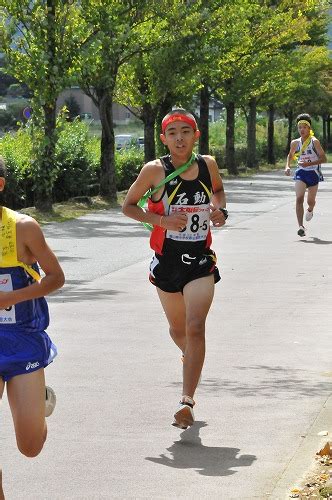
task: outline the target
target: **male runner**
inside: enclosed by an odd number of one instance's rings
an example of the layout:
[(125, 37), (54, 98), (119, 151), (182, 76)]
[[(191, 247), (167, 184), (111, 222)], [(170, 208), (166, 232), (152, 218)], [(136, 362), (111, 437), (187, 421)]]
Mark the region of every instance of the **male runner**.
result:
[[(14, 424), (17, 444), (19, 451), (28, 457), (36, 457), (42, 449), (47, 435), (45, 417), (51, 414), (55, 405), (55, 395), (53, 390), (45, 386), (44, 369), (56, 355), (56, 348), (45, 331), (49, 323), (48, 307), (44, 296), (61, 287), (64, 283), (64, 275), (56, 257), (48, 246), (38, 223), (32, 218), (0, 206), (1, 227), (0, 238), (0, 400), (1, 400), (5, 386)], [(0, 157), (0, 195), (3, 191), (5, 186), (6, 169), (4, 161)], [(41, 278), (38, 263), (46, 276)]]
[[(214, 294), (214, 284), (221, 279), (216, 265), (216, 255), (210, 247), (211, 243), (210, 221), (216, 227), (222, 226), (227, 218), (226, 201), (222, 182), (216, 162), (210, 155), (192, 155), (194, 146), (200, 134), (194, 116), (182, 108), (178, 108), (167, 114), (162, 121), (161, 141), (168, 147), (170, 154), (150, 162), (143, 167), (137, 179), (130, 188), (123, 205), (123, 213), (136, 220), (153, 225), (150, 241), (150, 245), (155, 254), (150, 265), (150, 282), (156, 286), (159, 298), (169, 323), (170, 335), (183, 354), (183, 391), (179, 406), (175, 411), (173, 425), (182, 429), (192, 425), (194, 421), (193, 407), (195, 403), (193, 398), (200, 377), (205, 355), (205, 322)], [(144, 194), (186, 163), (190, 164), (185, 171), (162, 186), (149, 198), (147, 211), (136, 205)]]
[(308, 207), (305, 216), (305, 220), (309, 221), (312, 219), (319, 183), (324, 180), (321, 170), (321, 164), (327, 161), (325, 153), (319, 141), (315, 136), (311, 128), (311, 116), (308, 114), (299, 114), (296, 120), (300, 137), (292, 141), (286, 163), (285, 171), (285, 175), (290, 176), (290, 164), (293, 159), (297, 159), (297, 167), (294, 174), (296, 198), (296, 212), (299, 228), (297, 234), (302, 237), (306, 235), (303, 223), (304, 211), (304, 198), (306, 190), (307, 192), (307, 201)]

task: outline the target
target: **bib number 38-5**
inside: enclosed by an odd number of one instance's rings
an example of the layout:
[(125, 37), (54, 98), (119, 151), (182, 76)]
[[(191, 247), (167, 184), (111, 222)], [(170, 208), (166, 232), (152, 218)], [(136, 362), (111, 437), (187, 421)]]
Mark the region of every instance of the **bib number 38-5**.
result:
[(173, 240), (186, 241), (198, 241), (205, 240), (207, 236), (210, 224), (210, 206), (180, 206), (172, 205), (171, 207), (170, 214), (177, 213), (181, 213), (187, 215), (188, 219), (186, 227), (181, 232), (171, 231), (167, 231), (167, 236)]

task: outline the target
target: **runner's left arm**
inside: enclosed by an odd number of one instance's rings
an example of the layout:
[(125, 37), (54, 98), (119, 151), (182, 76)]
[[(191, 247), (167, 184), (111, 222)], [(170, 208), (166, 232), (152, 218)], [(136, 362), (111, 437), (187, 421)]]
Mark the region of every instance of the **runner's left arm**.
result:
[(314, 138), (313, 140), (314, 146), (315, 151), (319, 159), (312, 161), (299, 160), (298, 165), (305, 168), (305, 167), (309, 167), (317, 165), (320, 165), (327, 162), (327, 158), (325, 153), (318, 139)]
[(325, 152), (322, 147), (319, 140), (316, 138), (314, 138), (313, 142), (318, 158), (317, 162), (311, 162), (310, 165), (315, 165), (315, 164), (319, 165), (327, 162), (327, 158)]
[(226, 208), (226, 196), (224, 190), (223, 184), (216, 161), (213, 157), (208, 155), (204, 155), (204, 158), (207, 164), (211, 178), (213, 194), (211, 200), (211, 213), (210, 218), (213, 225), (219, 227), (225, 224), (225, 218), (223, 213), (218, 208)]

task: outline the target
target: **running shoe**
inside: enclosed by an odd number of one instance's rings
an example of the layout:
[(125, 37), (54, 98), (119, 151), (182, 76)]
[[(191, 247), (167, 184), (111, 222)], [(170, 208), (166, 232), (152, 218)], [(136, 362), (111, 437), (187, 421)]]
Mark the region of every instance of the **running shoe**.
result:
[(307, 210), (305, 214), (305, 219), (306, 221), (310, 221), (313, 217), (313, 211), (311, 211)]
[(297, 234), (302, 237), (305, 236), (306, 232), (305, 234), (305, 230), (304, 226), (300, 226), (298, 231)]
[(48, 417), (52, 414), (56, 405), (56, 396), (54, 391), (51, 387), (47, 386), (45, 388), (46, 393), (45, 398), (45, 416)]
[(191, 397), (187, 396), (183, 396), (176, 411), (174, 415), (174, 420), (172, 425), (181, 429), (187, 429), (188, 427), (193, 425), (194, 421), (194, 416), (193, 407), (195, 403)]

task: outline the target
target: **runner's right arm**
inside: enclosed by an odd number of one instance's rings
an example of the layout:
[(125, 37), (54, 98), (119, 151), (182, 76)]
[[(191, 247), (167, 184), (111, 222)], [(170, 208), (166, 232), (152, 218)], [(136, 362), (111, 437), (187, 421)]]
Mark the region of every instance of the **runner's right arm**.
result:
[(132, 185), (128, 191), (123, 204), (122, 210), (125, 215), (139, 222), (145, 222), (159, 227), (159, 225), (165, 229), (174, 230), (178, 231), (178, 230), (186, 225), (187, 221), (187, 216), (184, 214), (179, 214), (175, 213), (169, 216), (158, 214), (145, 210), (137, 205), (137, 204), (144, 194), (151, 188), (158, 184), (162, 179), (160, 175), (161, 170), (159, 165), (155, 160), (154, 162), (150, 162), (143, 167), (135, 182)]
[(295, 140), (294, 139), (291, 143), (289, 153), (287, 157), (285, 169), (285, 175), (289, 176), (290, 174), (290, 164), (294, 157), (296, 151), (297, 145), (297, 141)]

